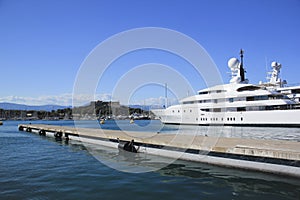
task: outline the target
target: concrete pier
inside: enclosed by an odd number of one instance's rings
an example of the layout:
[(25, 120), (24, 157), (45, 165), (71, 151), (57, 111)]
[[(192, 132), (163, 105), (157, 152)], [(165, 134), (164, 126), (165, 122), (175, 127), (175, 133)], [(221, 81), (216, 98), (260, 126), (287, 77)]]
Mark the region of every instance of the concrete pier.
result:
[(145, 153), (162, 156), (170, 157), (222, 166), (238, 168), (249, 170), (253, 170), (290, 176), (300, 177), (300, 142), (279, 140), (264, 140), (252, 139), (216, 137), (199, 136), (149, 133), (145, 132), (126, 132), (114, 130), (83, 128), (78, 128), (37, 124), (20, 124), (18, 130), (36, 133), (41, 135), (59, 138), (65, 140), (78, 140), (84, 142), (93, 143), (110, 147), (118, 148), (119, 142), (128, 142), (134, 139), (134, 145), (138, 150), (139, 153)]

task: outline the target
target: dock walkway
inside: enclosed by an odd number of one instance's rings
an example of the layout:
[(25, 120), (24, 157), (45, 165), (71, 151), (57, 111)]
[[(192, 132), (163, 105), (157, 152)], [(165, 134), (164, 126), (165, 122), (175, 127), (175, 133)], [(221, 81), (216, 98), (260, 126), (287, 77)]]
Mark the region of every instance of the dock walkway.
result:
[[(96, 129), (88, 128), (79, 128), (38, 124), (19, 124), (19, 131), (35, 132), (41, 135), (50, 136), (67, 140), (78, 140), (86, 142), (101, 141), (99, 144), (117, 148), (120, 141), (124, 142), (134, 140), (134, 145), (140, 149), (140, 152), (145, 152), (162, 156), (173, 157), (177, 156), (181, 159), (207, 163), (216, 165), (268, 172), (285, 175), (300, 177), (300, 142), (295, 141), (275, 140), (265, 140), (253, 139), (216, 137), (198, 136), (175, 134), (163, 134), (143, 132), (127, 132), (115, 130)], [(160, 149), (159, 153), (156, 149)]]

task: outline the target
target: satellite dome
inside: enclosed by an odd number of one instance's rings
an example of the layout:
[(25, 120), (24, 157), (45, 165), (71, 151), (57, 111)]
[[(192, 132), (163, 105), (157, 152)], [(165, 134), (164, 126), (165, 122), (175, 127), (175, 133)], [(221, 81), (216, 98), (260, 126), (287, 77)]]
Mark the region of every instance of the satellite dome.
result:
[(271, 64), (272, 67), (278, 69), (282, 68), (281, 67), (281, 64), (277, 62), (273, 61)]
[(271, 64), (272, 67), (276, 67), (277, 66), (277, 62), (273, 61)]
[(233, 58), (229, 59), (228, 63), (228, 67), (231, 69), (237, 69), (238, 68), (240, 63), (238, 59), (236, 58)]

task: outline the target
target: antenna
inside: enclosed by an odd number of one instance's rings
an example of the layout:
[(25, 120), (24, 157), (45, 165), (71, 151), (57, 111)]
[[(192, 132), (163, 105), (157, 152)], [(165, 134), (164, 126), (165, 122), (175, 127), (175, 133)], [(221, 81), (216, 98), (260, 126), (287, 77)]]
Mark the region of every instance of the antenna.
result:
[(243, 66), (243, 56), (244, 52), (242, 48), (240, 51), (241, 64), (240, 62), (240, 72), (241, 82), (245, 81), (245, 72)]

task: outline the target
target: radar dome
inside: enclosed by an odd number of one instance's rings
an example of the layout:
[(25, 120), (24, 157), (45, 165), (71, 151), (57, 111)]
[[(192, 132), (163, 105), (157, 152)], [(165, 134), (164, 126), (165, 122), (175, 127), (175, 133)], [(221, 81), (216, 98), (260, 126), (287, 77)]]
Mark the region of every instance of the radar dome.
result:
[(228, 67), (231, 69), (237, 69), (238, 68), (240, 63), (238, 59), (236, 58), (233, 58), (229, 59), (228, 63)]
[(281, 64), (277, 62), (273, 61), (271, 64), (272, 67), (278, 70), (279, 69), (281, 68)]
[(277, 66), (277, 62), (273, 61), (271, 64), (272, 67), (276, 67)]

